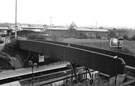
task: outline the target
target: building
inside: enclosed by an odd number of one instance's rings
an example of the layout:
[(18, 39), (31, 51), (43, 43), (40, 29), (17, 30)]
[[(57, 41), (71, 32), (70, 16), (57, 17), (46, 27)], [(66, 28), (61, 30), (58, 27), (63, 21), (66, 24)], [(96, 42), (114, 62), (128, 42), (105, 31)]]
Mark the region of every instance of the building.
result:
[(103, 29), (91, 29), (81, 28), (77, 28), (78, 31), (86, 35), (87, 37), (87, 38), (100, 39), (107, 39), (108, 31), (109, 30)]
[(7, 29), (8, 31), (9, 27), (0, 27), (0, 35), (3, 34), (7, 34)]
[(22, 30), (28, 30), (38, 32), (45, 32), (49, 36), (57, 38), (85, 38), (100, 39), (107, 39), (108, 31), (109, 30), (103, 29), (97, 29), (91, 28), (81, 27), (77, 27), (73, 29), (69, 29), (69, 27), (59, 26), (55, 26), (49, 27), (46, 25), (28, 25), (26, 26), (20, 26)]
[(45, 30), (43, 26), (38, 26), (40, 25), (36, 26), (32, 25), (29, 25), (25, 26), (20, 26), (21, 30), (28, 30), (38, 32), (44, 32)]
[(107, 39), (108, 31), (109, 30), (103, 29), (96, 29), (82, 28), (77, 28), (79, 27), (75, 28), (77, 29), (71, 30), (67, 27), (50, 27), (52, 28), (47, 28), (47, 33), (51, 36), (61, 37), (64, 38), (62, 37), (67, 38), (71, 37), (75, 38), (73, 37), (78, 38), (79, 38), (83, 36), (85, 38), (101, 39)]

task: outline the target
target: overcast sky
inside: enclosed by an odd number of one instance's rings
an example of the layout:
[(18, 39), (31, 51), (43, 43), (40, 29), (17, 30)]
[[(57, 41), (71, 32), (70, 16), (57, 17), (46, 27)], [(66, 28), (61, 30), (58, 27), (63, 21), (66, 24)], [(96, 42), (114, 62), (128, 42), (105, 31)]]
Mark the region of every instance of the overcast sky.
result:
[[(52, 23), (56, 25), (68, 25), (73, 21), (75, 22), (77, 26), (95, 26), (97, 20), (97, 25), (100, 26), (105, 26), (114, 27), (112, 26), (119, 27), (121, 26), (126, 27), (135, 27), (135, 0), (18, 0), (18, 22), (23, 23), (45, 24), (50, 24), (50, 17), (52, 17)], [(0, 0), (0, 22), (10, 22), (14, 23), (15, 19), (15, 0)]]

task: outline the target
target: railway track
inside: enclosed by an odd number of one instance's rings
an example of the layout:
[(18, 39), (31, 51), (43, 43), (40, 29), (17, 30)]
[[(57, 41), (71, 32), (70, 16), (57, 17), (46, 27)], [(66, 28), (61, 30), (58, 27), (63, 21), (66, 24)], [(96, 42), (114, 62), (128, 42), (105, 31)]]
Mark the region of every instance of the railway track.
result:
[[(5, 84), (8, 84), (10, 86), (11, 83), (16, 83), (20, 82), (18, 83), (22, 86), (30, 86), (32, 84), (35, 86), (39, 86), (44, 84), (48, 84), (54, 82), (62, 80), (68, 77), (68, 78), (72, 76), (72, 69), (68, 67), (67, 66), (68, 63), (60, 63), (62, 64), (52, 65), (47, 65), (46, 67), (42, 66), (44, 67), (35, 68), (35, 69), (32, 73), (31, 68), (19, 70), (12, 71), (1, 73), (0, 74), (1, 78), (0, 76), (0, 86), (5, 86)], [(82, 68), (84, 67), (77, 67), (77, 71), (78, 70)]]

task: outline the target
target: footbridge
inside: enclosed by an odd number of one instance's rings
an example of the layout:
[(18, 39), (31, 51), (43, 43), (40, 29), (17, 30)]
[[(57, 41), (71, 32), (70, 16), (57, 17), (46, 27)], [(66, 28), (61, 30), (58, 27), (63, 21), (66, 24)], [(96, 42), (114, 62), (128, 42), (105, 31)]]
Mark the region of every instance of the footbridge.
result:
[[(89, 47), (78, 45), (66, 43), (50, 41), (42, 41), (24, 40), (16, 40), (17, 46), (18, 48), (23, 50), (30, 51), (38, 53), (43, 53), (41, 54), (47, 55), (52, 59), (59, 59), (64, 61), (68, 61), (74, 64), (76, 64), (84, 66), (88, 68), (90, 68), (98, 71), (105, 74), (109, 75), (110, 77), (114, 76), (118, 74), (122, 74), (124, 72), (124, 68), (125, 66), (121, 60), (119, 59), (113, 58), (118, 55), (118, 53), (117, 52), (113, 52), (96, 48)], [(121, 58), (125, 60), (126, 64), (126, 65), (133, 66), (135, 65), (135, 62), (132, 61), (135, 60), (135, 58), (132, 56), (124, 54), (119, 54), (119, 56)]]

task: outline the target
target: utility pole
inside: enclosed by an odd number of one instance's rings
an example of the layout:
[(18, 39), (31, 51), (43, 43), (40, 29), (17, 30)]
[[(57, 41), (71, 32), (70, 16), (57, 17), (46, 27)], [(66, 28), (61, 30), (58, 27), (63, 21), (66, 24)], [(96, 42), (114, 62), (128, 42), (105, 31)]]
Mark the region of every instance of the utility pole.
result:
[(15, 39), (17, 39), (17, 0), (15, 2)]
[(96, 32), (95, 30), (96, 36), (96, 40), (97, 38), (97, 31), (96, 33), (97, 29), (97, 20), (96, 22)]
[(96, 22), (96, 31), (97, 29), (97, 20)]
[(50, 17), (50, 35), (51, 37), (51, 33), (52, 21), (52, 17)]

